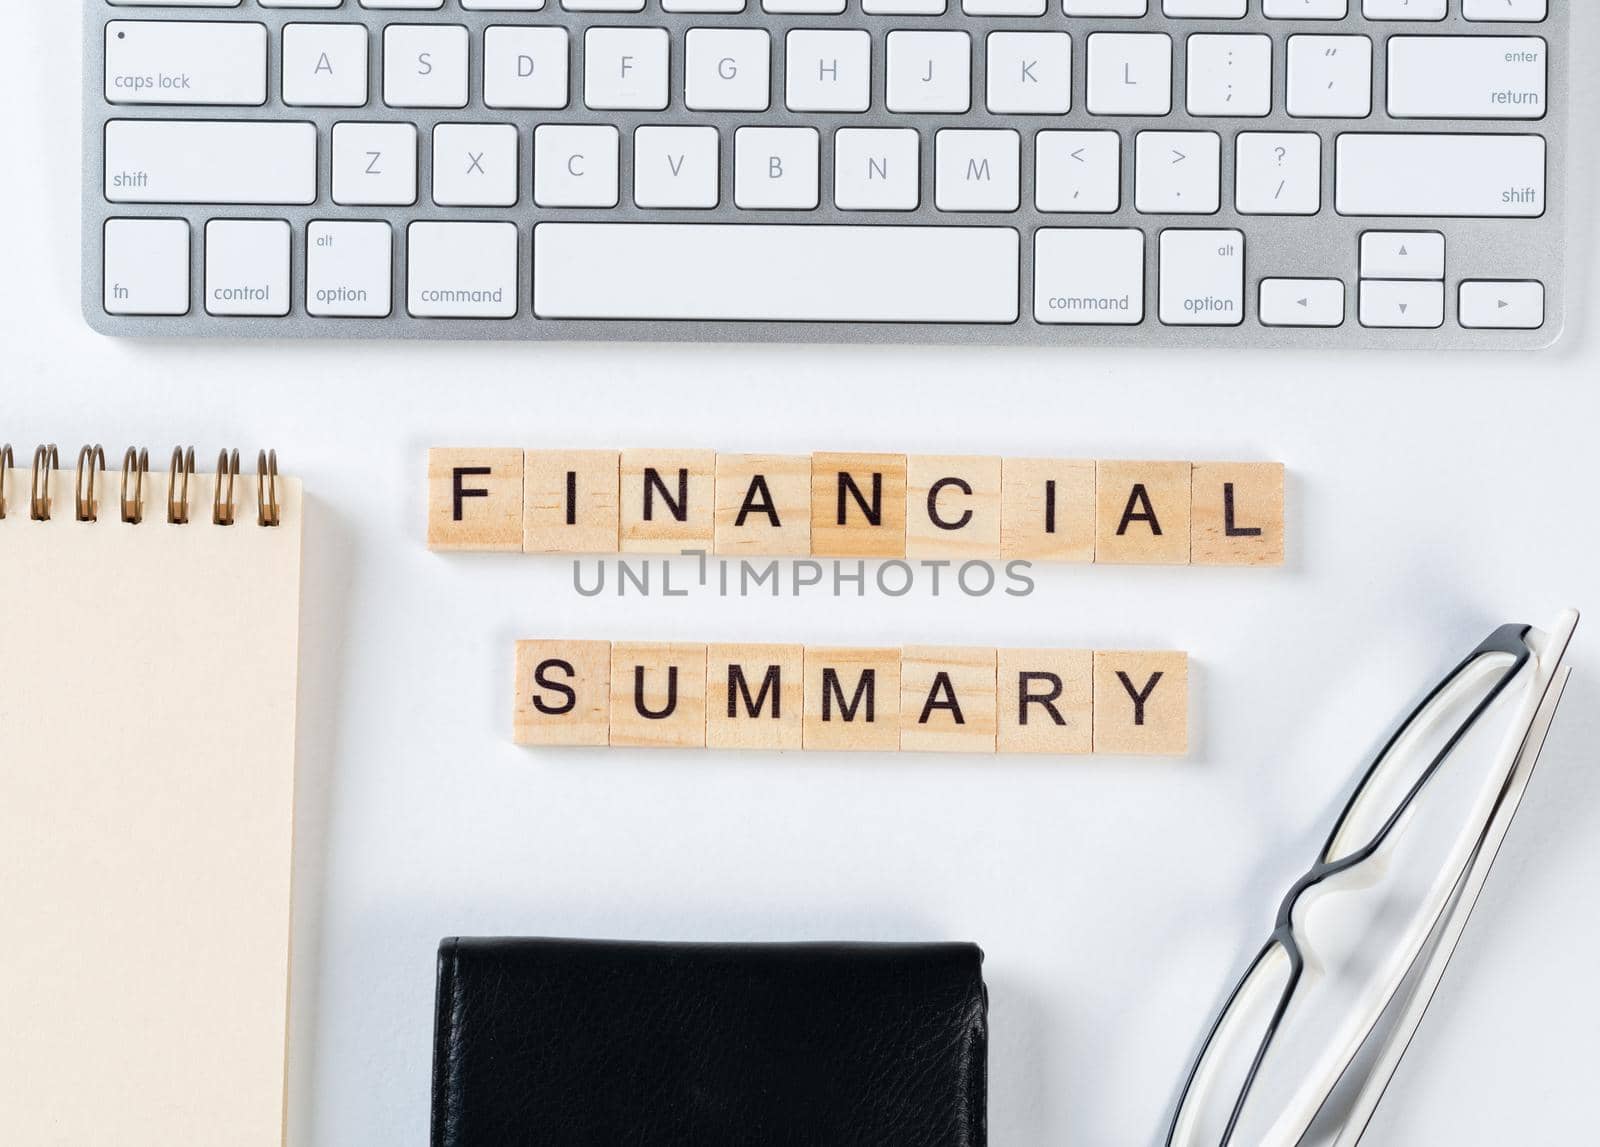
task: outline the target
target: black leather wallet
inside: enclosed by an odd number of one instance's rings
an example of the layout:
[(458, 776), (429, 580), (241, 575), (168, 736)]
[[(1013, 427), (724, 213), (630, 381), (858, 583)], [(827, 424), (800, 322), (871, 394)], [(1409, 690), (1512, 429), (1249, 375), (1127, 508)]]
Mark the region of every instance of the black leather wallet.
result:
[(986, 997), (979, 949), (971, 945), (698, 945), (524, 939), (447, 939), (439, 952), (432, 1130), (432, 1147), (981, 1147), (986, 1143)]

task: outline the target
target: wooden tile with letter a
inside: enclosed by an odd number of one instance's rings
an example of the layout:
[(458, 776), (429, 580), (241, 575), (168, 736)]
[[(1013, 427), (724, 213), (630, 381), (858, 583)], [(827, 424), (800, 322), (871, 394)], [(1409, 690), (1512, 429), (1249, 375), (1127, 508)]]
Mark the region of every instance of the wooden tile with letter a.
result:
[(808, 556), (811, 551), (811, 457), (805, 456), (719, 454), (716, 459), (715, 553), (719, 554), (765, 556)]
[(806, 751), (863, 751), (896, 752), (900, 746), (901, 651), (897, 648), (855, 648), (807, 647), (805, 651), (805, 710), (803, 740)]
[(620, 457), (621, 522), (620, 547), (622, 552), (675, 553), (690, 549), (711, 550), (714, 537), (715, 494), (714, 490), (715, 454), (708, 450), (625, 450)]
[(1188, 659), (1186, 653), (1097, 651), (1094, 656), (1094, 751), (1098, 754), (1141, 754), (1182, 755), (1188, 751)]
[(1002, 649), (998, 651), (997, 680), (999, 703), (997, 749), (1002, 753), (1089, 754), (1093, 749), (1093, 652), (1086, 650), (1041, 649)]
[(475, 449), (435, 448), (428, 451), (428, 512), (427, 543), (430, 549), (444, 551), (520, 551), (523, 547), (523, 480), (524, 452), (519, 449)]
[(617, 553), (619, 543), (619, 453), (615, 451), (572, 451), (527, 451), (524, 470), (524, 550), (529, 553), (576, 554)]
[(812, 556), (855, 558), (893, 558), (906, 556), (905, 496), (907, 479), (907, 456), (895, 454), (814, 453), (812, 460)]
[(710, 749), (801, 750), (804, 701), (804, 647), (799, 645), (711, 644), (707, 651), (706, 744)]
[(1096, 464), (1091, 460), (1004, 459), (1002, 469), (1001, 548), (1002, 558), (1087, 563), (1095, 559), (1096, 497)]
[(514, 737), (517, 744), (528, 746), (606, 746), (609, 742), (611, 683), (610, 665), (611, 643), (606, 641), (542, 640), (516, 643)]
[(993, 753), (996, 748), (996, 649), (987, 648), (909, 646), (903, 649), (901, 671), (901, 750), (910, 751)]
[(704, 644), (617, 642), (611, 648), (611, 710), (610, 745), (620, 747), (681, 748), (703, 747), (707, 741), (705, 716), (707, 648)]
[(1190, 559), (1191, 468), (1190, 462), (1136, 462), (1104, 461), (1097, 463), (1097, 516), (1096, 561), (1102, 563), (1187, 564)]
[(906, 523), (907, 534), (906, 555), (911, 558), (944, 558), (958, 561), (994, 559), (1000, 557), (1002, 460), (996, 457), (929, 456), (913, 455), (908, 460)]
[(1281, 463), (1195, 463), (1192, 475), (1192, 564), (1200, 565), (1272, 566), (1284, 563), (1284, 496), (1285, 468)]

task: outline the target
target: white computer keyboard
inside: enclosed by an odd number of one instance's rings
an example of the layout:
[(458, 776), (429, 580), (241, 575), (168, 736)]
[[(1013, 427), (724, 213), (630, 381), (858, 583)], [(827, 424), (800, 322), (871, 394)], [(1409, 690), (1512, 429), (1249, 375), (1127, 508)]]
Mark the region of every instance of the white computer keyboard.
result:
[(1554, 341), (1561, 324), (1568, 0), (505, 0), (86, 0), (85, 313), (111, 335), (490, 338), (673, 338), (1235, 346), (1536, 347)]

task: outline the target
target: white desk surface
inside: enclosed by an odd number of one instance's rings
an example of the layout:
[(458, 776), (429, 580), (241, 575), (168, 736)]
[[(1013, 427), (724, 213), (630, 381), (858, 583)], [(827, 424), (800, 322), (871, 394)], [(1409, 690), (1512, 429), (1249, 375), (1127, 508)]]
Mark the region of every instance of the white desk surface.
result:
[[(139, 343), (102, 340), (78, 316), (80, 4), (35, 0), (14, 6), (0, 49), (6, 152), (0, 184), (0, 440), (152, 448), (274, 445), (308, 490), (290, 1143), (323, 1147), (423, 1145), (427, 1137), (435, 944), (446, 934), (515, 934), (704, 939), (972, 939), (985, 947), (992, 998), (990, 1126), (995, 1147), (1152, 1145), (1211, 1009), (1268, 929), (1280, 894), (1311, 859), (1359, 764), (1418, 691), (1501, 620), (1547, 623), (1562, 605), (1587, 607), (1565, 706), (1534, 785), (1442, 990), (1367, 1140), (1376, 1147), (1573, 1143), (1591, 1136), (1600, 1043), (1599, 945), (1600, 741), (1600, 232), (1593, 220), (1600, 83), (1593, 68), (1575, 67), (1570, 330), (1558, 350), (1538, 355), (1170, 353), (656, 346)], [(1282, 459), (1289, 465), (1292, 560), (1284, 571), (1041, 568), (1032, 599), (579, 599), (562, 561), (430, 554), (422, 546), (423, 450), (445, 443), (538, 446), (686, 445), (738, 450), (889, 449), (913, 452)], [(531, 635), (1171, 647), (1193, 652), (1195, 750), (1182, 763), (529, 754), (509, 744), (511, 641)], [(1578, 3), (1579, 61), (1600, 57), (1600, 10)]]

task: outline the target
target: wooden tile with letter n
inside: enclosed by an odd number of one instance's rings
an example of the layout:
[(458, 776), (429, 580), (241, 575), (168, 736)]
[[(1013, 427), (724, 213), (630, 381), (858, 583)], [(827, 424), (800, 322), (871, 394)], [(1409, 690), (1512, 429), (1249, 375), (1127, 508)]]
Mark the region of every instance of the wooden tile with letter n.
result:
[(707, 647), (702, 644), (674, 643), (615, 642), (611, 650), (611, 708), (610, 745), (619, 747), (698, 748), (706, 744), (706, 685)]
[(524, 473), (524, 548), (527, 553), (592, 554), (616, 553), (619, 545), (619, 453), (615, 451), (561, 451), (535, 450), (526, 453)]
[(1096, 522), (1096, 463), (1089, 460), (1020, 459), (1005, 458), (1002, 466), (1001, 553), (1002, 558), (1086, 563), (1094, 561)]
[(1099, 754), (1139, 754), (1182, 755), (1188, 751), (1188, 656), (1180, 652), (1131, 652), (1097, 651), (1094, 656), (1094, 751)]
[(799, 645), (711, 644), (707, 651), (706, 744), (712, 749), (742, 749), (799, 750), (803, 747), (804, 673), (804, 647)]
[(1192, 474), (1192, 530), (1191, 561), (1197, 565), (1271, 566), (1284, 564), (1284, 466), (1279, 463), (1195, 463)]
[(893, 558), (906, 556), (905, 496), (907, 477), (907, 456), (892, 454), (817, 453), (812, 456), (812, 554), (819, 557)]
[(715, 552), (720, 555), (805, 556), (811, 553), (811, 458), (807, 455), (796, 456), (719, 454), (716, 459)]
[(608, 745), (611, 689), (610, 659), (611, 643), (604, 641), (560, 640), (519, 641), (516, 645), (514, 731), (516, 744), (528, 746), (604, 746)]
[(1039, 649), (1002, 649), (998, 651), (997, 682), (999, 703), (997, 749), (1002, 753), (1086, 754), (1093, 751), (1093, 652), (1085, 650)]
[(996, 649), (986, 648), (911, 646), (902, 651), (901, 678), (901, 750), (906, 751), (994, 753), (996, 746)]
[(908, 458), (906, 508), (907, 558), (945, 558), (959, 561), (994, 559), (1000, 557), (1002, 460), (997, 457), (936, 456), (913, 455)]
[(708, 450), (671, 450), (639, 449), (622, 451), (620, 458), (621, 526), (620, 543), (621, 552), (676, 553), (689, 549), (711, 550), (714, 537), (715, 497), (715, 453)]
[(853, 648), (809, 647), (805, 648), (805, 708), (803, 741), (806, 751), (898, 751), (900, 739), (901, 652), (896, 648)]
[(1152, 462), (1102, 461), (1097, 464), (1097, 521), (1095, 561), (1103, 563), (1186, 564), (1190, 561), (1191, 462)]
[(430, 549), (444, 551), (520, 551), (523, 547), (523, 482), (524, 452), (518, 449), (433, 448), (428, 451), (428, 512), (427, 543)]

